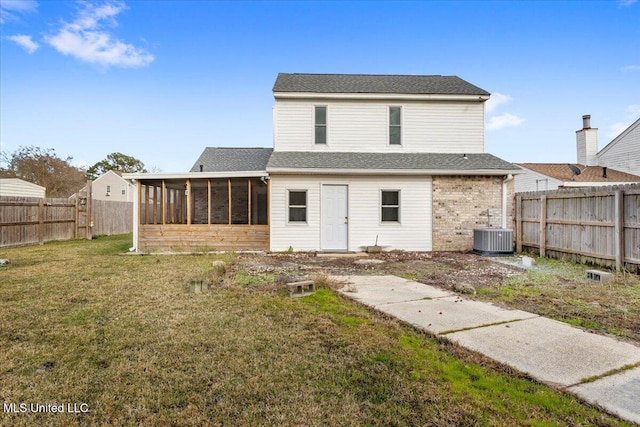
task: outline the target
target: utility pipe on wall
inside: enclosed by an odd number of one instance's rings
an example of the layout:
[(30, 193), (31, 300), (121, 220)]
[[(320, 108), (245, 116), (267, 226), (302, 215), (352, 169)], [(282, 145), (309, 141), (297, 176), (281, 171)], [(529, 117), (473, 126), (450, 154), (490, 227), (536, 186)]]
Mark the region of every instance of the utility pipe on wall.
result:
[(513, 175), (509, 174), (503, 181), (502, 186), (502, 228), (505, 229), (507, 228), (507, 186), (510, 181), (513, 180)]

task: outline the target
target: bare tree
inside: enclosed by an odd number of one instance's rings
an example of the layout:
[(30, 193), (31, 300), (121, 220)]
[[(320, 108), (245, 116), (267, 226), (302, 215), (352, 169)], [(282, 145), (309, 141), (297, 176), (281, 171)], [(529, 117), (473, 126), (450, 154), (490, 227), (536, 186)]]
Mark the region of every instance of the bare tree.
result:
[(54, 149), (45, 149), (34, 146), (22, 146), (12, 153), (2, 153), (2, 161), (5, 165), (0, 168), (0, 177), (15, 177), (45, 187), (48, 197), (68, 197), (75, 193), (85, 185), (86, 179), (83, 170), (71, 165), (72, 157), (59, 158)]

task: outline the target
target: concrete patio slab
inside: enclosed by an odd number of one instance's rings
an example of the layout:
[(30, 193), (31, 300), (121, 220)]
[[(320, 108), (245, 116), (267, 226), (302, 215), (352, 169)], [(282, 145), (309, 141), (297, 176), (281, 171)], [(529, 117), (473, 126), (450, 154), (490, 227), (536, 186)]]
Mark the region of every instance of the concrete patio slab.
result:
[(612, 370), (621, 368), (626, 365), (640, 364), (640, 348), (608, 337), (592, 334), (557, 321), (540, 317), (510, 323), (448, 334), (447, 338), (465, 347), (484, 354), (491, 358), (524, 372), (546, 383), (567, 387), (581, 382), (587, 378), (602, 375)]
[(623, 418), (634, 422), (640, 424), (640, 367), (615, 374), (592, 382), (578, 385), (567, 389), (571, 392), (576, 394), (583, 399), (591, 403), (599, 405)]
[(381, 304), (447, 297), (454, 294), (426, 285), (394, 276), (331, 276), (331, 279), (341, 283), (349, 283), (355, 292), (349, 292), (343, 288), (338, 291), (346, 295), (367, 305), (374, 306)]
[(504, 322), (539, 317), (534, 314), (518, 310), (508, 310), (489, 304), (470, 300), (466, 300), (456, 296), (452, 296), (437, 299), (402, 302), (383, 305), (378, 305), (377, 308), (402, 320), (418, 328), (437, 334), (477, 327)]

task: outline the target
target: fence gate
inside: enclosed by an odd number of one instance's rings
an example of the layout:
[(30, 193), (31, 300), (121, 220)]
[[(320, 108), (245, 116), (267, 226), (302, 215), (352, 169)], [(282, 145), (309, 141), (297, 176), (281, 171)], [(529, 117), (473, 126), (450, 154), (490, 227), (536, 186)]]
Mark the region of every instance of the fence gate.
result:
[(89, 240), (92, 240), (91, 221), (91, 199), (92, 190), (91, 181), (88, 181), (84, 190), (79, 191), (76, 200), (76, 227), (75, 234), (76, 238), (85, 238)]

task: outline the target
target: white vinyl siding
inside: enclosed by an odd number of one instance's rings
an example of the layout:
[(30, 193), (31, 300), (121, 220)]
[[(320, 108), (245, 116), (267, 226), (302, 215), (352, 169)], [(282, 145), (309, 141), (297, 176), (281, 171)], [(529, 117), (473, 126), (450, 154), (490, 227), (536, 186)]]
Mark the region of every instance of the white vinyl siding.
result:
[(0, 196), (32, 197), (44, 198), (46, 194), (46, 188), (18, 178), (0, 178)]
[(538, 191), (556, 190), (559, 186), (564, 185), (562, 181), (553, 178), (528, 169), (524, 168), (523, 169), (526, 173), (515, 175), (515, 193)]
[(390, 145), (388, 140), (389, 128), (389, 102), (372, 100), (351, 101), (333, 100), (327, 103), (327, 121), (330, 125), (330, 145), (314, 144), (314, 106), (320, 104), (311, 100), (298, 100), (278, 99), (274, 111), (275, 132), (274, 151), (281, 151), (391, 152), (484, 153), (484, 110), (482, 102), (440, 101), (410, 101), (402, 102), (402, 145)]
[(621, 171), (637, 175), (640, 175), (640, 119), (639, 119), (608, 145), (597, 155), (599, 165), (604, 166)]
[[(432, 247), (431, 219), (432, 181), (430, 177), (393, 177), (367, 176), (361, 177), (278, 175), (271, 175), (271, 209), (271, 251), (283, 251), (291, 247), (296, 251), (308, 251), (321, 250), (321, 192), (323, 184), (348, 185), (349, 210), (348, 251), (362, 251), (365, 247), (375, 244), (377, 235), (379, 245), (386, 250), (396, 249), (422, 251), (430, 251)], [(287, 194), (290, 189), (307, 190), (307, 222), (304, 226), (288, 223)], [(401, 192), (401, 223), (382, 223), (380, 211), (381, 207), (381, 190), (393, 189)]]
[[(94, 180), (92, 184), (92, 199), (97, 200), (124, 201), (132, 202), (136, 194), (135, 187), (119, 175), (113, 171), (109, 171)], [(111, 191), (118, 188), (120, 188), (120, 191)], [(127, 191), (127, 186), (130, 191)]]

